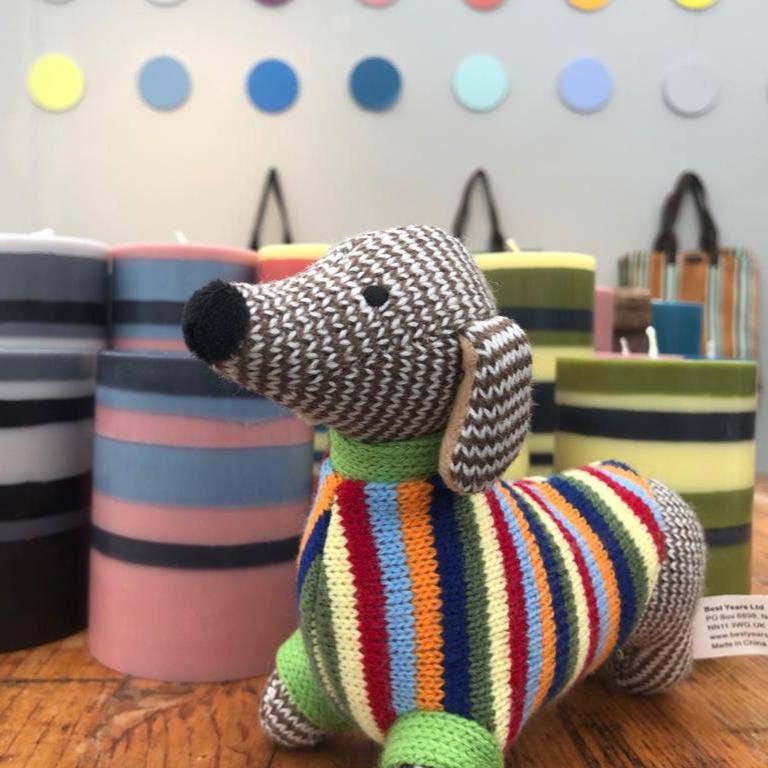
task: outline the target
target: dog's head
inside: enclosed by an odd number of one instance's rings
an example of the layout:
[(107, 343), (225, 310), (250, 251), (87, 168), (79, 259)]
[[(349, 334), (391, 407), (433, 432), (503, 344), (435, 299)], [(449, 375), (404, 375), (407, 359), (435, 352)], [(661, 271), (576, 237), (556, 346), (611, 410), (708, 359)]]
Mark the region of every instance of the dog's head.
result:
[(359, 235), (343, 241), (307, 270), (284, 280), (257, 285), (213, 283), (197, 292), (188, 302), (184, 317), (184, 335), (190, 349), (222, 375), (287, 406), (310, 423), (323, 423), (348, 437), (372, 443), (400, 440), (444, 431), (439, 470), (448, 487), (463, 494), (485, 490), (514, 459), (527, 432), (530, 412), (531, 355), (524, 332), (510, 319), (498, 315), (493, 296), (480, 271), (459, 240), (434, 227), (410, 226)]

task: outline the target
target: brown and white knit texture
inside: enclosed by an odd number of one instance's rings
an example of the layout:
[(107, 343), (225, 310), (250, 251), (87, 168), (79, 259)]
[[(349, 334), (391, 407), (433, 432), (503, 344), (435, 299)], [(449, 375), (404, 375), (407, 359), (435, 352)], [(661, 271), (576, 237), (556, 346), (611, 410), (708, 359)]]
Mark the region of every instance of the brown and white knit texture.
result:
[[(466, 411), (452, 414), (451, 420), (458, 420), (458, 433), (450, 452), (449, 465), (441, 474), (450, 479), (449, 486), (458, 493), (469, 494), (483, 491), (501, 475), (518, 453), (529, 429), (531, 405), (531, 351), (524, 333), (512, 320), (499, 316), (473, 324), (461, 334), (474, 361), (471, 366), (465, 365), (465, 375), (472, 378), (467, 405), (458, 402), (456, 408)], [(449, 440), (451, 427), (449, 422)]]
[[(351, 438), (375, 443), (435, 433), (445, 427), (461, 374), (461, 358), (457, 334), (474, 322), (493, 318), (497, 311), (490, 287), (460, 241), (436, 227), (409, 226), (360, 235), (342, 242), (306, 271), (284, 280), (259, 285), (237, 284), (251, 311), (251, 333), (241, 353), (217, 367), (220, 373), (293, 409), (309, 423), (324, 423)], [(383, 306), (369, 306), (362, 293), (370, 286), (383, 286), (390, 294)]]
[(650, 484), (663, 515), (665, 527), (666, 556), (650, 601), (641, 620), (624, 647), (614, 655), (611, 664), (611, 671), (618, 686), (630, 693), (649, 694), (664, 690), (686, 676), (692, 666), (692, 625), (697, 603), (702, 594), (705, 569), (706, 547), (703, 529), (687, 504), (673, 491), (658, 481), (651, 480)]
[(326, 733), (315, 726), (298, 710), (284, 684), (277, 673), (273, 672), (269, 678), (263, 691), (260, 708), (260, 723), (262, 728), (275, 742), (288, 749), (308, 748), (317, 745), (324, 737)]

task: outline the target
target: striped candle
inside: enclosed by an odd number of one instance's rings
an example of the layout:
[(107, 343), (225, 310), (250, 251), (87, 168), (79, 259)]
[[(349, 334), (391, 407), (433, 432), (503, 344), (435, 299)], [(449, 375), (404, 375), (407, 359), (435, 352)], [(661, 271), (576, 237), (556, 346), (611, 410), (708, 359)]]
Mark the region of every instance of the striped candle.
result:
[(204, 364), (186, 355), (108, 352), (99, 356), (97, 392), (89, 642), (94, 655), (107, 665), (127, 673), (169, 680), (225, 680), (267, 672), (278, 644), (295, 627), (294, 564), (301, 529), (309, 506), (313, 432), (284, 408), (220, 380)]
[(108, 311), (108, 246), (96, 241), (78, 238), (56, 236), (46, 231), (29, 235), (3, 234), (0, 239), (0, 346), (7, 348), (59, 348), (95, 350), (106, 346)]
[(494, 292), (501, 314), (512, 318), (525, 329), (533, 348), (533, 391), (534, 405), (529, 443), (531, 473), (539, 475), (551, 474), (553, 466), (554, 430), (554, 396), (555, 362), (558, 357), (582, 355), (592, 350), (592, 338), (595, 268), (595, 257), (582, 254), (554, 252), (513, 252), (480, 254), (476, 258)]
[(0, 652), (48, 642), (84, 628), (86, 616), (86, 598), (88, 515), (90, 499), (91, 442), (93, 425), (94, 356), (90, 353), (55, 351), (0, 351), (0, 555)]
[(252, 251), (234, 247), (193, 243), (131, 243), (115, 246), (111, 252), (113, 260), (112, 346), (117, 349), (130, 349), (150, 351), (186, 351), (181, 330), (181, 320), (184, 304), (194, 291), (217, 278), (225, 281), (254, 282), (256, 254)]
[(267, 282), (288, 277), (304, 270), (325, 254), (330, 246), (326, 244), (304, 243), (302, 244), (285, 244), (265, 246), (260, 248), (258, 252), (258, 270), (259, 282)]
[(757, 365), (752, 362), (627, 358), (564, 359), (557, 362), (557, 403), (556, 468), (561, 470), (596, 460), (615, 459), (628, 463), (644, 475), (662, 481), (682, 495), (697, 512), (706, 531), (708, 546), (707, 594), (749, 593), (750, 589), (750, 553), (752, 502), (755, 466), (755, 420)]
[(594, 301), (593, 336), (594, 347), (595, 351), (609, 353), (613, 351), (615, 289), (611, 287), (597, 286), (595, 290)]

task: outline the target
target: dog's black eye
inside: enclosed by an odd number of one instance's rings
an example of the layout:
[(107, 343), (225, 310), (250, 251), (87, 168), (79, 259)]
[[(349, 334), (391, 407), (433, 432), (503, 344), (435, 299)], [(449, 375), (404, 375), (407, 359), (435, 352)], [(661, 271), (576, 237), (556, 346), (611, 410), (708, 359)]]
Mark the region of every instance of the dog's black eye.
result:
[(373, 285), (363, 289), (363, 296), (368, 305), (375, 307), (379, 307), (386, 303), (389, 297), (389, 291), (381, 285)]

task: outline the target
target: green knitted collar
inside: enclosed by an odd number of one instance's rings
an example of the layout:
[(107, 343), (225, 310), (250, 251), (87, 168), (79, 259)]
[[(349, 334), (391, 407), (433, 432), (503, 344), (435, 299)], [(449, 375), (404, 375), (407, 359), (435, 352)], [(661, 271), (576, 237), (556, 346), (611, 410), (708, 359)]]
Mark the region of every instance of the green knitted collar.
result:
[(442, 433), (437, 433), (423, 437), (377, 444), (360, 442), (346, 437), (334, 431), (330, 431), (330, 450), (331, 462), (335, 470), (344, 477), (370, 482), (397, 483), (409, 480), (422, 479), (437, 472)]

